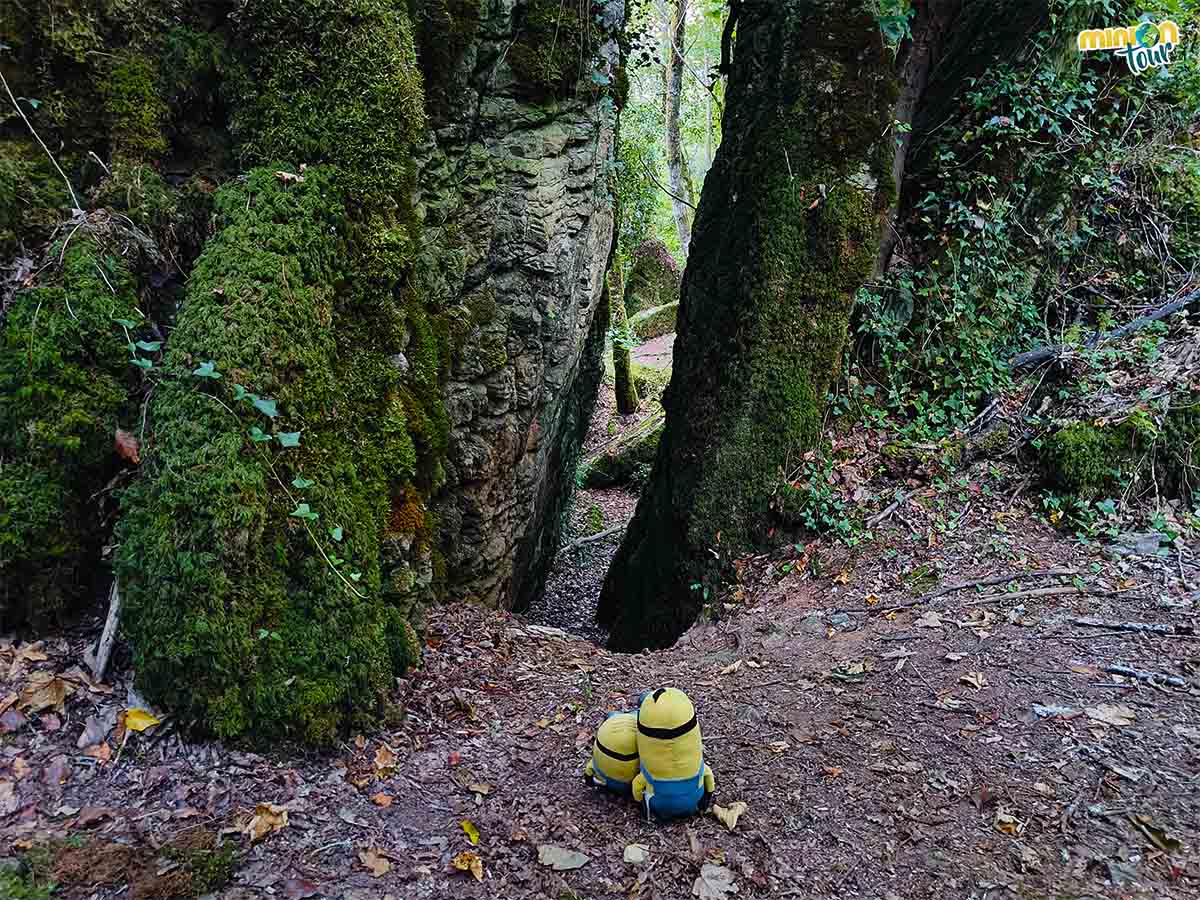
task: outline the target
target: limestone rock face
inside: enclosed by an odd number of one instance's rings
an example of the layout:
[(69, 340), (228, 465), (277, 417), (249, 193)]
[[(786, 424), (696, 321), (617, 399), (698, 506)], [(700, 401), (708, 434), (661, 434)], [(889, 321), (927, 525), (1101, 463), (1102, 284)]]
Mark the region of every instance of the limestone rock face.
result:
[(600, 299), (615, 228), (606, 168), (613, 155), (615, 106), (612, 95), (621, 62), (617, 34), (624, 19), (624, 0), (595, 4), (598, 14), (562, 24), (562, 38), (582, 49), (569, 64), (539, 55), (547, 44), (536, 32), (540, 18), (576, 5), (538, 0), (486, 3), (448, 77), (459, 90), (439, 98), (443, 106), (430, 110), (431, 134), (421, 158), (418, 199), (428, 235), (442, 246), (434, 290), (443, 292), (446, 309), (457, 309), (454, 360), (444, 394), (452, 429), (445, 485), (436, 508), (450, 596), (508, 608), (524, 606), (540, 585), (557, 542), (563, 508), (573, 486), (580, 445), (602, 373), (601, 355), (607, 323)]

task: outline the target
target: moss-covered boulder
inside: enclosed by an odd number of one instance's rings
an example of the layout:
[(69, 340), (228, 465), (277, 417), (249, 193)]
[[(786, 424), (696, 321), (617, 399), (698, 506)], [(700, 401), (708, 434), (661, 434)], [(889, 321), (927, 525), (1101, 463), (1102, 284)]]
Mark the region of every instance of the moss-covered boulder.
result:
[(507, 61), (522, 91), (534, 98), (557, 98), (569, 95), (580, 81), (590, 75), (590, 61), (598, 41), (598, 30), (592, 14), (592, 4), (557, 0), (526, 0), (514, 7), (514, 41), (507, 55)]
[(6, 313), (0, 338), (0, 631), (26, 621), (47, 621), (73, 602), (97, 593), (97, 565), (110, 525), (94, 497), (122, 465), (114, 447), (118, 426), (134, 427), (139, 369), (131, 364), (130, 342), (141, 340), (136, 280), (128, 264), (139, 257), (137, 243), (100, 213), (48, 249), (46, 263), (34, 287), (18, 294)]
[(662, 418), (660, 417), (643, 423), (599, 454), (586, 462), (583, 478), (584, 486), (590, 488), (603, 488), (642, 482), (649, 476), (650, 468), (656, 455), (663, 428)]
[(1194, 501), (1200, 499), (1200, 391), (1193, 390), (1176, 395), (1167, 414), (1159, 444), (1162, 469), (1166, 477), (1168, 489), (1188, 500)]
[(1137, 477), (1145, 448), (1154, 445), (1156, 428), (1145, 414), (1136, 414), (1120, 424), (1105, 426), (1082, 421), (1074, 422), (1059, 429), (1044, 442), (1040, 457), (1045, 480), (1052, 488), (1084, 500), (1091, 500), (1103, 495), (1120, 491)]
[(663, 242), (651, 237), (638, 246), (633, 253), (633, 263), (625, 287), (625, 304), (628, 315), (634, 316), (644, 310), (677, 302), (679, 298), (681, 279), (680, 267)]
[(633, 316), (629, 322), (630, 328), (639, 340), (643, 342), (675, 332), (678, 309), (678, 301), (659, 306), (645, 309)]

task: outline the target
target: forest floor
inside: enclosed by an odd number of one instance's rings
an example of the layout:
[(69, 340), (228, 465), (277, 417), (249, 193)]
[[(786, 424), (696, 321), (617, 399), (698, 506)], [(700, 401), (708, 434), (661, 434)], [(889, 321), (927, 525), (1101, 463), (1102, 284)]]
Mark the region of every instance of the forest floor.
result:
[[(1018, 467), (981, 461), (955, 478), (881, 481), (867, 460), (878, 435), (849, 438), (859, 449), (836, 474), (844, 489), (889, 514), (854, 549), (824, 538), (740, 561), (740, 585), (718, 620), (699, 623), (670, 650), (634, 655), (611, 654), (583, 637), (515, 615), (455, 604), (432, 611), (423, 668), (398, 683), (394, 702), (404, 716), (320, 754), (285, 745), (254, 750), (186, 739), (169, 720), (141, 731), (125, 653), (104, 685), (92, 683), (79, 664), (101, 623), (92, 619), (33, 644), (0, 640), (0, 857), (22, 858), (63, 897), (144, 900), (192, 892), (239, 900), (262, 898), (701, 898), (1180, 898), (1200, 896), (1200, 562), (1195, 548), (1153, 532), (1086, 544), (1049, 526)], [(721, 807), (746, 806), (732, 831), (712, 815), (654, 824), (631, 802), (586, 787), (581, 776), (595, 728), (608, 711), (629, 708), (642, 689), (682, 686), (696, 702)], [(565, 627), (585, 634), (611, 542), (602, 551), (561, 561), (550, 587), (586, 582), (558, 612)], [(575, 520), (603, 501), (606, 524), (631, 514), (634, 496), (628, 492), (579, 503)], [(231, 877), (210, 864), (221, 841), (234, 852)]]

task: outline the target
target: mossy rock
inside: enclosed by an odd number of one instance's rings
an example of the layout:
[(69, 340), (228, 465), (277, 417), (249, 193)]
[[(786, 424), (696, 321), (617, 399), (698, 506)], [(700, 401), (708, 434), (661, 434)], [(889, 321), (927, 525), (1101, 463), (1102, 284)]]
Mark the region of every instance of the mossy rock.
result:
[(416, 0), (414, 19), (416, 25), (419, 57), (424, 79), (427, 109), (431, 119), (441, 121), (447, 117), (455, 104), (465, 93), (466, 72), (462, 72), (462, 58), (474, 40), (482, 21), (481, 0)]
[(1200, 499), (1200, 391), (1191, 391), (1176, 396), (1166, 417), (1159, 444), (1161, 467), (1166, 479), (1168, 489), (1189, 500)]
[(1117, 426), (1101, 426), (1081, 421), (1072, 423), (1060, 429), (1045, 442), (1041, 452), (1041, 461), (1045, 480), (1051, 487), (1084, 500), (1092, 500), (1106, 493), (1118, 491), (1135, 475), (1136, 461), (1146, 441), (1145, 420), (1136, 416)]
[(0, 141), (0, 266), (21, 252), (32, 252), (48, 239), (53, 228), (66, 217), (71, 201), (63, 180), (53, 169), (40, 149), (28, 141)]
[(663, 429), (661, 421), (657, 426), (648, 429), (641, 427), (626, 439), (621, 440), (614, 448), (589, 461), (586, 466), (583, 481), (584, 486), (590, 488), (605, 488), (644, 481), (656, 456)]
[[(130, 361), (125, 328), (116, 321), (140, 322), (135, 278), (128, 265), (137, 252), (116, 233), (89, 226), (81, 229), (68, 243), (58, 242), (47, 250), (49, 267), (36, 287), (18, 294), (9, 309), (0, 335), (0, 601), (0, 630), (26, 620), (46, 621), (74, 601), (94, 593), (100, 551), (109, 534), (94, 497), (121, 465), (113, 446), (116, 429), (134, 416), (139, 379)], [(128, 339), (138, 340), (136, 325)]]
[(678, 302), (681, 288), (681, 272), (678, 264), (664, 243), (652, 237), (639, 245), (633, 253), (633, 264), (625, 286), (625, 302), (627, 315), (635, 318), (642, 311)]
[(671, 379), (671, 368), (663, 369), (634, 363), (631, 370), (639, 397), (645, 398), (660, 399)]
[(535, 99), (545, 98), (560, 99), (571, 95), (577, 83), (591, 73), (598, 36), (592, 17), (590, 2), (554, 0), (523, 0), (514, 10), (514, 41), (506, 57), (523, 93)]
[(679, 305), (676, 301), (659, 306), (645, 309), (633, 316), (629, 322), (630, 328), (639, 340), (643, 342), (675, 332)]

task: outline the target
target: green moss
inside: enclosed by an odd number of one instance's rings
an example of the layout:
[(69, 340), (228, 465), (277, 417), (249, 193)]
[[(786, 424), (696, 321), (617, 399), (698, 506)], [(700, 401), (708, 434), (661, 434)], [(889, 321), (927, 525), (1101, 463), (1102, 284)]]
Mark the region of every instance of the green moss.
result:
[(670, 368), (665, 369), (633, 363), (632, 374), (640, 397), (652, 398), (657, 400), (661, 398), (671, 379), (672, 372)]
[(645, 241), (635, 249), (633, 256), (634, 262), (626, 283), (624, 296), (627, 315), (635, 316), (643, 311), (678, 302), (680, 293), (681, 273), (679, 265), (662, 242), (653, 238)]
[(628, 440), (623, 440), (612, 450), (592, 460), (587, 464), (583, 478), (583, 485), (589, 488), (604, 488), (642, 481), (649, 473), (649, 467), (654, 461), (663, 431), (662, 423), (649, 430), (639, 430)]
[(584, 0), (527, 0), (516, 8), (514, 15), (515, 40), (508, 52), (508, 62), (522, 89), (531, 96), (560, 98), (571, 95), (577, 82), (588, 74), (596, 47), (596, 36), (591, 18), (591, 3)]
[(107, 530), (92, 499), (119, 466), (113, 447), (115, 429), (131, 413), (129, 396), (135, 382), (123, 332), (113, 319), (140, 320), (133, 280), (126, 258), (132, 251), (110, 235), (89, 230), (78, 232), (68, 245), (56, 244), (47, 253), (52, 266), (62, 254), (62, 266), (44, 272), (37, 287), (19, 294), (9, 308), (0, 340), (0, 597), (11, 620), (51, 617), (73, 600), (87, 595)]
[(465, 80), (458, 72), (463, 55), (472, 43), (482, 21), (480, 0), (418, 0), (419, 10), (416, 16), (419, 53), (426, 91), (427, 109), (431, 118), (444, 119), (463, 92)]
[(1192, 391), (1179, 395), (1174, 399), (1164, 424), (1160, 446), (1162, 469), (1166, 477), (1169, 489), (1190, 500), (1200, 499), (1200, 392)]
[(339, 168), (346, 188), (373, 208), (384, 210), (407, 201), (415, 179), (411, 148), (424, 136), (424, 95), (405, 3), (396, 0), (269, 0), (246, 7), (239, 21), (247, 65), (232, 87), (238, 101), (230, 126), (238, 142), (238, 154), (244, 165), (284, 161), (295, 171), (302, 164), (331, 164)]
[(155, 62), (140, 53), (125, 53), (116, 58), (103, 86), (104, 108), (110, 124), (111, 145), (114, 155), (132, 160), (143, 161), (158, 158), (168, 147), (163, 131), (169, 110), (159, 94), (157, 68)]
[(645, 309), (630, 318), (630, 328), (640, 341), (646, 341), (673, 333), (676, 329), (676, 321), (678, 313), (678, 301)]
[(52, 230), (66, 215), (72, 203), (61, 177), (53, 170), (40, 148), (25, 141), (0, 141), (0, 260), (7, 261), (22, 251), (31, 252), (49, 237)]
[(1105, 493), (1119, 490), (1125, 483), (1144, 443), (1138, 424), (1132, 419), (1119, 426), (1103, 427), (1084, 422), (1075, 422), (1059, 430), (1047, 440), (1042, 450), (1042, 465), (1046, 480), (1053, 488), (1090, 501)]
[(7, 862), (0, 863), (0, 896), (10, 900), (50, 900), (52, 884), (39, 884), (35, 882), (31, 875), (23, 872), (15, 865)]

